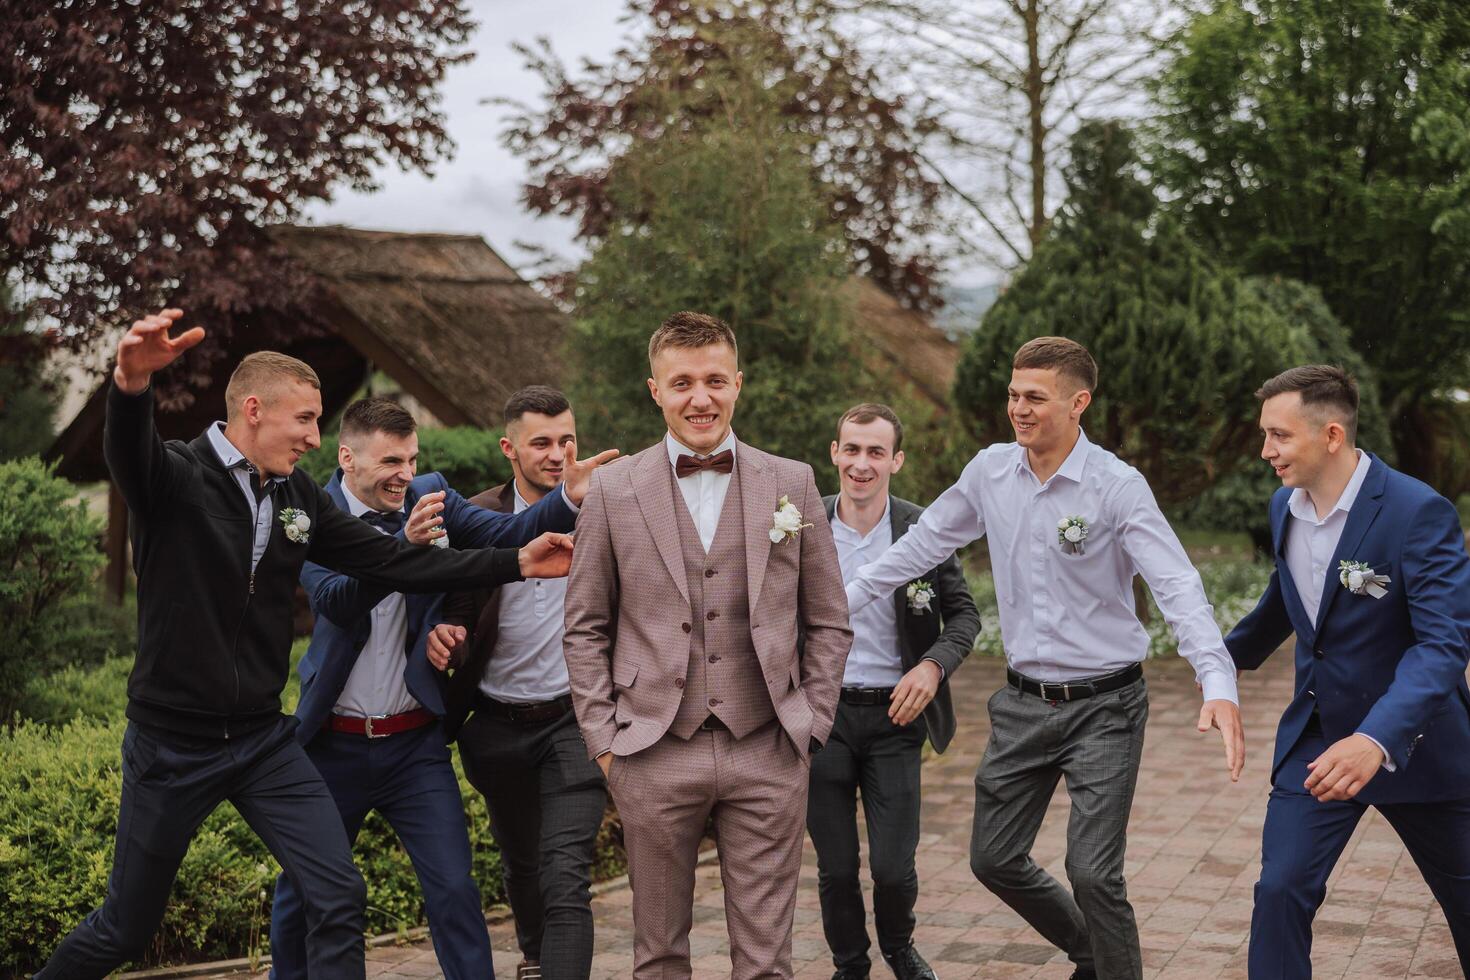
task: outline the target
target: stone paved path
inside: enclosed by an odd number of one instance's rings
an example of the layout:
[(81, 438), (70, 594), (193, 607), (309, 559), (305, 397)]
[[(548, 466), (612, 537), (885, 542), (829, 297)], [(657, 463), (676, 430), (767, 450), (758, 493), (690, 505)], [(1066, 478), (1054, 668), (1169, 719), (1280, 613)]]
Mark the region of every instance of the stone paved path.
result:
[[(1279, 654), (1262, 670), (1242, 680), (1249, 748), (1248, 768), (1239, 785), (1228, 782), (1217, 736), (1201, 737), (1193, 730), (1199, 702), (1187, 665), (1177, 659), (1147, 665), (1152, 711), (1129, 838), (1127, 869), (1131, 897), (1139, 920), (1147, 977), (1165, 979), (1245, 978), (1244, 959), (1275, 720), (1290, 694), (1290, 658)], [(960, 728), (951, 751), (930, 761), (924, 773), (923, 831), (918, 856), (921, 885), (916, 943), (942, 978), (1066, 978), (1071, 965), (973, 879), (967, 863), (973, 775), (988, 734), (985, 700), (1003, 680), (1000, 662), (976, 658), (953, 681)], [(1460, 977), (1447, 927), (1408, 855), (1385, 822), (1370, 810), (1343, 856), (1316, 924), (1314, 977)], [(718, 867), (700, 869), (693, 945), (695, 978), (730, 976)], [(630, 893), (625, 889), (602, 894), (593, 903), (598, 933), (593, 978), (625, 978), (632, 972)], [(807, 842), (793, 942), (798, 978), (829, 978), (833, 969), (821, 932), (814, 853)], [(368, 976), (383, 979), (440, 977), (431, 947), (426, 943), (371, 951)], [(1067, 798), (1059, 788), (1033, 853), (1046, 868), (1062, 876)], [(513, 934), (509, 922), (492, 927), (498, 977), (514, 978)], [(880, 965), (873, 977), (888, 975)]]

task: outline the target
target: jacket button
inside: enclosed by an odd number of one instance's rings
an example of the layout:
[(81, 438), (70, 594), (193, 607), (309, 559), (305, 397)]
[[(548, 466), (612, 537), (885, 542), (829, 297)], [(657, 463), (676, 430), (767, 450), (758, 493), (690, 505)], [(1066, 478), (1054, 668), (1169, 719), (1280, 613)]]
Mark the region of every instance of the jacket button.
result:
[(675, 687), (682, 689), (684, 686), (685, 681), (683, 677), (675, 678), (674, 683)]
[(717, 611), (712, 610), (707, 613), (707, 619), (712, 621), (712, 620), (716, 619), (718, 615)]
[(717, 707), (722, 703), (720, 698), (710, 698), (707, 704), (711, 707)]
[(692, 632), (692, 626), (689, 622), (682, 623), (682, 628), (684, 632), (688, 633)]
[(1324, 659), (1324, 652), (1319, 648), (1313, 650), (1312, 658), (1319, 660)]
[(712, 577), (716, 574), (715, 570), (711, 569), (705, 569), (705, 577), (707, 578)]
[(721, 658), (717, 655), (711, 654), (713, 655), (709, 655), (708, 660), (709, 663), (714, 663), (718, 662)]

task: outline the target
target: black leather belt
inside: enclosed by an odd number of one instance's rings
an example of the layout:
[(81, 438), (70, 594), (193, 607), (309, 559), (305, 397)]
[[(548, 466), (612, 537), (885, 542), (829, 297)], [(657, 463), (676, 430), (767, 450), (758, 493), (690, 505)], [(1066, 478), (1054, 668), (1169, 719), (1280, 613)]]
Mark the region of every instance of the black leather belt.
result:
[(1007, 680), (1010, 685), (1025, 693), (1037, 696), (1053, 704), (1080, 700), (1111, 692), (1130, 685), (1142, 679), (1143, 675), (1141, 664), (1135, 664), (1113, 673), (1096, 677), (1060, 682), (1045, 682), (1033, 680), (1007, 667)]
[(871, 688), (843, 687), (840, 696), (844, 703), (863, 706), (869, 706), (880, 705), (885, 706), (890, 705), (893, 688)]
[(481, 694), (476, 700), (476, 710), (485, 712), (496, 718), (516, 724), (540, 724), (560, 718), (573, 711), (573, 703), (570, 694), (548, 701), (525, 703), (515, 703), (503, 702)]

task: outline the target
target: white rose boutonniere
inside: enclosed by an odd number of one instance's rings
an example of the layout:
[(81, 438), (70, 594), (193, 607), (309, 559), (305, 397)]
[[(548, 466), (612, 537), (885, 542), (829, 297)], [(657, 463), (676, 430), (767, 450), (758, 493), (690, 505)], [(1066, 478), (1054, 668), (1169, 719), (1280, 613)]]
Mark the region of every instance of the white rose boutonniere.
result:
[(931, 604), (936, 594), (932, 585), (925, 580), (915, 580), (907, 585), (906, 594), (910, 610), (916, 614), (924, 614), (931, 611)]
[(811, 527), (811, 523), (803, 523), (801, 512), (789, 500), (788, 495), (782, 495), (778, 501), (778, 507), (773, 516), (773, 525), (768, 533), (771, 541), (777, 544), (796, 539), (804, 528)]
[(1384, 587), (1392, 581), (1389, 576), (1378, 574), (1366, 562), (1342, 560), (1339, 563), (1339, 578), (1342, 585), (1355, 595), (1368, 595), (1376, 599), (1384, 597), (1388, 592)]
[(280, 510), (278, 517), (283, 526), (285, 535), (290, 542), (303, 544), (309, 543), (311, 523), (310, 519), (306, 513), (298, 509), (289, 507)]
[(1089, 527), (1085, 519), (1079, 516), (1070, 516), (1062, 519), (1058, 522), (1058, 539), (1064, 554), (1084, 554), (1084, 543), (1089, 533)]

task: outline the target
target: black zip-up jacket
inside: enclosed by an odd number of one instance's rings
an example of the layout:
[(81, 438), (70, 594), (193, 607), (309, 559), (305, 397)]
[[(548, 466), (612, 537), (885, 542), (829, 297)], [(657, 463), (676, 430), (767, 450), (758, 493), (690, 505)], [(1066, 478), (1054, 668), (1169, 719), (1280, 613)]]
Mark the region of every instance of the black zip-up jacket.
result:
[[(444, 550), (414, 546), (382, 533), (333, 505), (322, 490), (299, 468), (274, 486), (266, 502), (273, 512), (270, 540), (253, 574), (250, 566), (255, 522), (236, 476), (225, 469), (205, 433), (190, 442), (162, 442), (154, 425), (152, 389), (131, 397), (112, 385), (108, 397), (103, 453), (113, 479), (130, 508), (134, 568), (138, 581), (139, 648), (128, 685), (128, 717), (136, 721), (194, 735), (228, 738), (279, 717), (280, 695), (288, 673), (295, 591), (305, 560), (399, 591), (429, 593), (499, 585), (521, 579), (517, 549)], [(311, 521), (306, 542), (289, 540), (279, 514), (288, 507), (304, 513)]]

